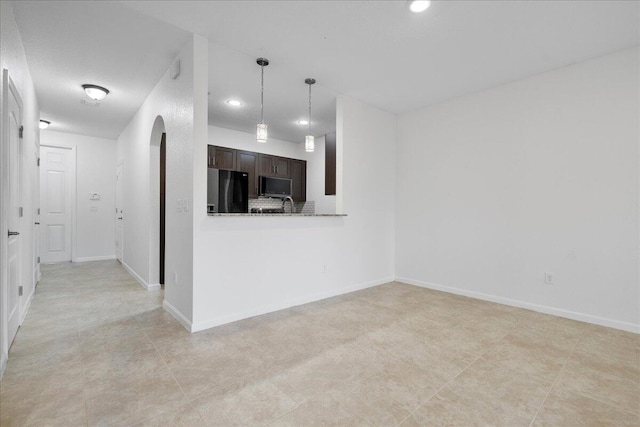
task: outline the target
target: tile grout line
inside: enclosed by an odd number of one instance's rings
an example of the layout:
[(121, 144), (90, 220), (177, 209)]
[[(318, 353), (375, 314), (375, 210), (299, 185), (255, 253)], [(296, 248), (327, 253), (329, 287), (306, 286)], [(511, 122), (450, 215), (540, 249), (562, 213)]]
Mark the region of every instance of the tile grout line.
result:
[(304, 402), (300, 403), (298, 402), (290, 396), (283, 390), (273, 383), (270, 378), (266, 380), (266, 381), (277, 389), (286, 396), (293, 402), (297, 405), (296, 406), (290, 410), (280, 416), (279, 416), (268, 423), (268, 425), (272, 425), (279, 420), (285, 417), (299, 408), (310, 400), (310, 399), (304, 401)]
[[(397, 426), (399, 426), (412, 416), (415, 412), (429, 402), (432, 398), (436, 396), (443, 390), (452, 382), (457, 378), (487, 353), (496, 343), (490, 345), (486, 350), (472, 361), (445, 384), (422, 403), (416, 407), (413, 411), (398, 423)], [(508, 333), (505, 333), (498, 341), (503, 339)]]
[(82, 391), (84, 403), (85, 413), (85, 418), (86, 426), (89, 427), (89, 415), (87, 398), (87, 394), (85, 378), (85, 365), (84, 358), (82, 352), (82, 344), (80, 336), (80, 331), (79, 320), (77, 317), (76, 321), (77, 329), (76, 331), (77, 335), (80, 354), (81, 371), (82, 387)]
[(577, 339), (568, 355), (564, 361), (555, 378), (545, 397), (539, 406), (530, 423), (528, 427), (532, 427), (534, 422), (540, 411), (545, 404), (548, 398), (558, 382), (563, 371), (567, 363), (568, 362), (585, 332), (583, 332)]
[[(155, 344), (151, 339), (147, 333), (144, 327), (141, 326), (145, 336), (149, 341), (167, 369), (178, 386), (184, 397), (187, 403), (190, 408), (194, 409), (200, 420), (204, 423), (204, 421), (200, 415), (199, 411), (191, 406), (191, 402), (196, 399), (189, 399), (181, 385), (178, 381), (173, 372), (168, 365), (166, 361), (162, 355), (158, 350)], [(151, 419), (169, 411), (167, 410), (154, 415), (140, 422), (143, 422)]]
[(590, 400), (592, 400), (607, 406), (613, 409), (638, 417), (640, 417), (640, 413), (636, 413), (628, 410), (628, 409), (618, 406), (612, 403), (603, 401), (595, 397), (588, 394), (584, 394), (583, 392), (572, 390), (570, 392), (581, 396)]

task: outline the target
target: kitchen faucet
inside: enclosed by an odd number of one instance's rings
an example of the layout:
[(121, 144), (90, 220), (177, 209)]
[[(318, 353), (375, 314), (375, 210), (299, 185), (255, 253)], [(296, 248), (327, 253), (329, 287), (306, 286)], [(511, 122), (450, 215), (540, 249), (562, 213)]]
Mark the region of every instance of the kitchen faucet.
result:
[(289, 213), (295, 213), (295, 207), (293, 198), (291, 196), (287, 196), (283, 198), (282, 206), (283, 212), (284, 212), (286, 201), (289, 200), (291, 205), (291, 212)]

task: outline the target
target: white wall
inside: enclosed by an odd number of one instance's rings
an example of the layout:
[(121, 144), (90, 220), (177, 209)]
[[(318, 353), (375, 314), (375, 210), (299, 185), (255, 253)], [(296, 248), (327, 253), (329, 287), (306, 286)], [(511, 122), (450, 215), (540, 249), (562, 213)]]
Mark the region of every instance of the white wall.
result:
[[(623, 329), (640, 331), (638, 217), (639, 82), (638, 49), (633, 49), (553, 71), (400, 116), (398, 124), (398, 178), (396, 236), (396, 275), (398, 280), (530, 308)], [(544, 285), (544, 272), (553, 273), (555, 285)]]
[(166, 238), (165, 269), (167, 273), (165, 287), (165, 307), (183, 321), (190, 321), (192, 314), (192, 282), (193, 214), (196, 201), (194, 181), (194, 158), (201, 159), (205, 184), (204, 192), (203, 213), (206, 208), (206, 193), (207, 107), (207, 40), (195, 35), (175, 59), (181, 62), (180, 77), (172, 80), (168, 69), (117, 140), (117, 164), (123, 162), (124, 202), (124, 224), (123, 263), (145, 287), (158, 285), (150, 282), (150, 258), (158, 256), (149, 243), (152, 234), (158, 231), (150, 229), (151, 219), (159, 214), (156, 208), (152, 208), (150, 193), (158, 190), (155, 186), (151, 188), (150, 166), (152, 129), (157, 117), (161, 116), (164, 121), (167, 137)]
[(324, 192), (325, 176), (325, 140), (324, 136), (315, 139), (315, 151), (311, 153), (305, 152), (303, 143), (296, 143), (270, 138), (267, 143), (257, 143), (254, 134), (209, 125), (209, 144), (249, 151), (303, 160), (307, 161), (307, 201), (315, 201), (316, 213), (335, 213), (335, 196), (325, 196)]
[[(21, 319), (24, 319), (35, 290), (33, 273), (35, 264), (34, 242), (34, 224), (37, 220), (36, 210), (39, 204), (39, 182), (37, 172), (36, 160), (39, 149), (39, 107), (31, 75), (27, 63), (23, 46), (10, 3), (3, 1), (0, 5), (0, 69), (7, 69), (20, 95), (22, 103), (22, 124), (24, 128), (24, 136), (22, 142), (22, 167), (20, 203), (24, 210), (24, 215), (20, 220), (19, 230), (20, 234), (21, 258), (20, 284), (25, 288), (20, 303)], [(6, 186), (8, 179), (8, 155), (4, 131), (8, 128), (4, 124), (6, 95), (8, 89), (0, 78), (0, 118), (2, 125), (0, 160), (0, 172), (2, 189), (0, 196), (0, 236), (0, 377), (4, 371), (8, 357), (7, 320), (7, 270), (6, 265), (7, 243), (7, 216), (8, 190)]]
[[(116, 141), (113, 140), (59, 132), (44, 129), (41, 133), (41, 145), (75, 147), (76, 151), (76, 225), (75, 234), (76, 248), (74, 262), (90, 261), (115, 258), (115, 199)], [(95, 201), (90, 200), (90, 193), (100, 193), (100, 200)]]
[[(339, 97), (338, 109), (344, 117), (338, 121), (341, 125), (337, 142), (345, 157), (338, 167), (344, 169), (343, 187), (346, 217), (207, 217), (205, 209), (196, 211), (194, 222), (194, 322), (192, 329), (197, 330), (319, 299), (387, 282), (393, 280), (394, 226), (394, 203), (380, 203), (380, 200), (393, 200), (395, 188), (395, 151), (396, 117), (350, 98)], [(327, 272), (321, 272), (324, 264)]]

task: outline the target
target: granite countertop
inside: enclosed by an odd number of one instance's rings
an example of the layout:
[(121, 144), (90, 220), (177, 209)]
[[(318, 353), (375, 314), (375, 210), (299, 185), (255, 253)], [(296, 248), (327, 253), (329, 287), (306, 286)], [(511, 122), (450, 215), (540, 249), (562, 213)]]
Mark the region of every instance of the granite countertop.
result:
[(238, 217), (242, 216), (249, 217), (263, 217), (267, 216), (280, 217), (338, 217), (346, 217), (348, 214), (317, 214), (295, 213), (208, 213), (208, 216), (231, 217)]

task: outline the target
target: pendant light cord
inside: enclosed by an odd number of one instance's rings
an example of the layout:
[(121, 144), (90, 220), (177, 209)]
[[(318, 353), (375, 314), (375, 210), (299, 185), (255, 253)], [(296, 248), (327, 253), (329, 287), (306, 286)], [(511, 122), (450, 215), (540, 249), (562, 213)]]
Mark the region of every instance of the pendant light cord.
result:
[(264, 65), (261, 65), (261, 122), (259, 123), (264, 124), (263, 114), (263, 110), (264, 90)]
[(311, 86), (313, 85), (309, 84), (309, 105), (308, 107), (309, 111), (308, 116), (308, 120), (309, 134), (311, 134)]

